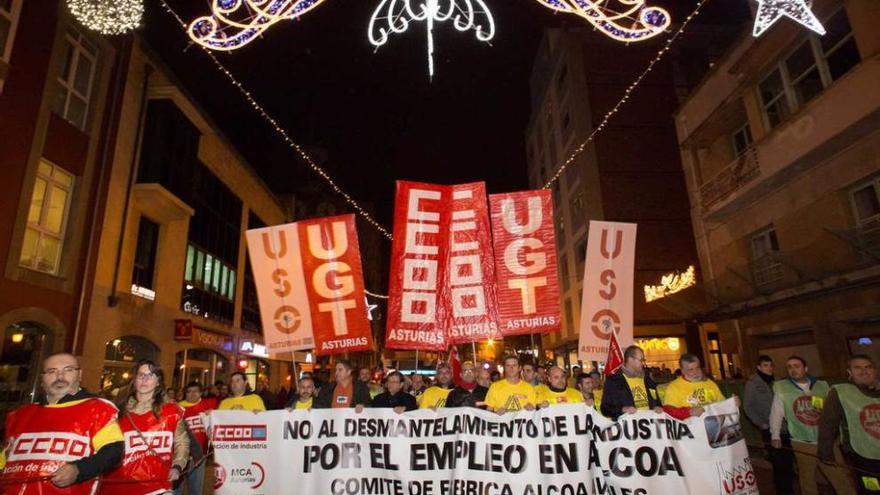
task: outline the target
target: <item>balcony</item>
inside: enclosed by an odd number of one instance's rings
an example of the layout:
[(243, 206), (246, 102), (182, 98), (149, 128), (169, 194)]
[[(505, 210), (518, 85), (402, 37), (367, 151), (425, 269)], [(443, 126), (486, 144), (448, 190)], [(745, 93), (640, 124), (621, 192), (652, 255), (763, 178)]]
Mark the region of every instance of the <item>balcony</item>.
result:
[(701, 204), (704, 210), (709, 210), (726, 199), (760, 175), (761, 171), (759, 165), (756, 149), (752, 146), (744, 153), (735, 159), (712, 178), (705, 182), (700, 188)]
[(826, 229), (852, 246), (860, 257), (862, 262), (875, 262), (880, 261), (880, 217), (877, 217), (864, 221), (857, 226), (845, 229)]
[(773, 287), (784, 279), (785, 275), (784, 270), (785, 266), (780, 259), (777, 253), (771, 253), (754, 260), (751, 265), (752, 274), (755, 286), (760, 289), (765, 289)]

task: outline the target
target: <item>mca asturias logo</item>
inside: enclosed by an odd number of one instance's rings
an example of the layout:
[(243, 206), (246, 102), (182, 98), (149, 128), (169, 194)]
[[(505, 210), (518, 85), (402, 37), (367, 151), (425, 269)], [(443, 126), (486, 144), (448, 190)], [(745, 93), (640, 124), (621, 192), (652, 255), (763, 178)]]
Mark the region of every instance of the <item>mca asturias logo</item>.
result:
[(215, 478), (214, 489), (217, 490), (226, 484), (230, 487), (234, 487), (238, 485), (246, 485), (251, 491), (260, 488), (263, 484), (265, 480), (265, 471), (262, 465), (256, 462), (251, 462), (249, 466), (231, 468), (227, 470), (219, 464), (215, 464)]

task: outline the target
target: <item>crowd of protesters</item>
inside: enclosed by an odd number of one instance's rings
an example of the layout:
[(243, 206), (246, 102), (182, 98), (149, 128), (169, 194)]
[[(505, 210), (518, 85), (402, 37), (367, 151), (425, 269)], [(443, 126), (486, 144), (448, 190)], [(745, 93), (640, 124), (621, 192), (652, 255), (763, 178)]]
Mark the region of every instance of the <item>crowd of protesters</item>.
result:
[[(42, 394), (36, 403), (23, 406), (8, 415), (0, 464), (0, 493), (87, 493), (141, 495), (168, 493), (202, 494), (209, 443), (202, 415), (216, 409), (236, 409), (248, 411), (349, 408), (387, 408), (399, 413), (420, 409), (454, 407), (480, 408), (499, 414), (523, 410), (529, 411), (564, 404), (583, 403), (613, 420), (642, 410), (683, 419), (705, 415), (707, 405), (726, 399), (718, 385), (705, 375), (700, 359), (692, 354), (682, 354), (676, 374), (645, 367), (645, 353), (636, 345), (624, 349), (622, 366), (607, 378), (595, 370), (583, 374), (576, 366), (570, 372), (556, 365), (540, 366), (511, 355), (501, 359), (502, 374), (490, 363), (463, 362), (456, 373), (448, 363), (438, 363), (434, 379), (415, 373), (354, 368), (346, 359), (336, 359), (332, 380), (325, 374), (304, 373), (291, 388), (272, 393), (263, 379), (253, 391), (244, 372), (232, 373), (228, 385), (220, 380), (207, 389), (193, 381), (180, 391), (166, 387), (163, 370), (151, 361), (139, 361), (132, 369), (131, 382), (119, 392), (114, 402), (92, 395), (80, 386), (81, 370), (77, 357), (62, 352), (44, 360), (41, 377)], [(817, 475), (825, 476), (838, 495), (880, 493), (880, 385), (874, 363), (868, 356), (857, 355), (848, 360), (848, 382), (832, 386), (810, 375), (807, 361), (795, 355), (785, 360), (786, 378), (775, 380), (773, 359), (760, 355), (754, 374), (747, 382), (741, 408), (761, 433), (774, 471), (774, 482), (778, 495), (791, 494), (796, 482), (802, 495), (818, 494)], [(83, 447), (75, 455), (55, 449), (62, 439), (81, 439)], [(22, 473), (24, 463), (35, 459), (40, 456), (40, 472)], [(37, 449), (42, 441), (53, 448)]]

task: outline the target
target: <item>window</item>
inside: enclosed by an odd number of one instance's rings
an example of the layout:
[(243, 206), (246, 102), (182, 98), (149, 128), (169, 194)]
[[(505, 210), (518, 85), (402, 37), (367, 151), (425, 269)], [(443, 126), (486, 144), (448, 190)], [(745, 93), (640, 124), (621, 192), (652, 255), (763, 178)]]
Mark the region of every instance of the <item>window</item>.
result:
[(821, 37), (811, 35), (784, 60), (778, 64), (773, 70), (759, 85), (759, 91), (767, 122), (771, 128), (786, 120), (795, 110), (814, 98), (850, 69), (859, 63), (860, 57), (845, 10), (841, 8), (825, 22), (827, 33)]
[(53, 109), (56, 113), (81, 130), (85, 130), (87, 120), (89, 103), (93, 89), (97, 57), (97, 48), (84, 36), (72, 29), (68, 29), (65, 36), (64, 47), (65, 52), (62, 69), (56, 82), (56, 94)]
[(57, 274), (63, 244), (63, 240), (74, 182), (74, 176), (61, 168), (41, 159), (39, 164), (28, 213), (27, 225), (19, 261), (21, 266), (46, 273)]
[(564, 255), (559, 257), (559, 277), (560, 277), (565, 291), (569, 289), (570, 281), (568, 271), (568, 265), (566, 257)]
[(880, 181), (876, 181), (866, 185), (858, 186), (851, 194), (857, 222), (861, 224), (880, 219)]
[(785, 88), (781, 71), (778, 68), (759, 84), (760, 95), (768, 125), (772, 128), (777, 126), (791, 115), (790, 107), (786, 99), (787, 98)]
[(576, 268), (576, 275), (579, 282), (583, 279), (587, 245), (587, 239), (583, 238), (577, 243), (575, 248)]
[(571, 204), (571, 215), (573, 220), (573, 224), (577, 225), (581, 225), (585, 219), (585, 195), (583, 191), (579, 191), (574, 197)]
[(8, 63), (10, 59), (12, 47), (18, 20), (22, 4), (21, 0), (0, 0), (0, 61)]
[[(159, 225), (145, 217), (142, 216), (139, 223), (138, 234), (132, 277), (132, 291), (140, 289), (146, 289), (151, 291), (155, 288), (153, 283), (155, 270), (156, 253), (158, 247), (159, 229)], [(144, 292), (136, 292), (139, 294), (144, 294)]]
[(571, 299), (566, 298), (564, 306), (565, 310), (566, 328), (566, 332), (570, 333), (574, 330), (573, 321), (574, 323), (573, 312), (573, 308)]
[(559, 92), (564, 91), (567, 80), (568, 74), (568, 70), (567, 65), (563, 65), (557, 77), (556, 83), (556, 87)]
[[(246, 260), (245, 265), (245, 272), (243, 290), (241, 325), (241, 329), (259, 332), (261, 329), (261, 317), (255, 283), (250, 262)], [(264, 222), (251, 211), (248, 216), (248, 229), (262, 228), (266, 226)]]
[(731, 134), (731, 141), (733, 150), (734, 158), (738, 158), (745, 154), (753, 142), (748, 123), (746, 123)]
[(845, 9), (841, 9), (824, 24), (826, 31), (826, 35), (820, 38), (821, 52), (827, 64), (831, 80), (836, 80), (854, 66), (858, 64), (861, 59)]
[(782, 265), (778, 257), (779, 247), (775, 227), (771, 226), (753, 235), (751, 239), (751, 247), (753, 266), (753, 273), (755, 281), (758, 286), (764, 286), (781, 280), (783, 277)]

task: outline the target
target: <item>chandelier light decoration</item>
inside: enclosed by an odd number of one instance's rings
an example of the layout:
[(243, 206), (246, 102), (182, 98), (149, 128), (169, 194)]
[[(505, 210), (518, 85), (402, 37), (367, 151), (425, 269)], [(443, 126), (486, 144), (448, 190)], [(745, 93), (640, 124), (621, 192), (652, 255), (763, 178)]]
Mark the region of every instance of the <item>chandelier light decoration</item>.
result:
[(144, 8), (143, 0), (67, 0), (67, 4), (72, 16), (88, 29), (107, 35), (115, 35), (122, 34), (135, 29), (139, 26), (143, 18)]
[(244, 46), (254, 40), (266, 30), (280, 21), (294, 19), (304, 14), (320, 4), (324, 0), (213, 0), (210, 15), (197, 18), (190, 23), (188, 30), (191, 39), (202, 46), (215, 50), (230, 51)]
[(575, 14), (583, 18), (593, 25), (597, 30), (609, 37), (622, 42), (631, 42), (649, 39), (665, 31), (671, 22), (671, 15), (665, 10), (658, 7), (646, 6), (646, 0), (537, 0), (541, 5), (556, 11)]
[(758, 0), (757, 11), (753, 31), (753, 36), (758, 37), (771, 27), (773, 24), (783, 17), (787, 17), (820, 35), (824, 35), (826, 32), (823, 26), (807, 4), (805, 0)]
[(381, 0), (371, 17), (368, 29), (369, 42), (378, 48), (386, 43), (391, 35), (405, 32), (411, 24), (416, 22), (426, 24), (428, 71), (430, 77), (434, 76), (434, 43), (433, 32), (435, 24), (450, 21), (458, 32), (474, 31), (478, 41), (488, 42), (494, 37), (495, 27), (492, 15), (485, 3), (481, 0)]

